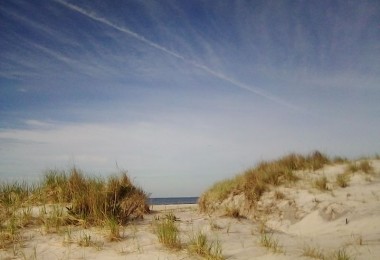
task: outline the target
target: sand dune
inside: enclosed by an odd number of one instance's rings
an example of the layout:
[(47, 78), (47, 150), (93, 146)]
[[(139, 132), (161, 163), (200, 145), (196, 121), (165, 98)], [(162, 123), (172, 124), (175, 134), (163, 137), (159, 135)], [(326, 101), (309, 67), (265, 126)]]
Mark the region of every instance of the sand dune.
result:
[[(202, 259), (187, 252), (186, 245), (191, 235), (198, 231), (202, 231), (210, 241), (220, 241), (223, 255), (227, 259), (311, 259), (312, 254), (327, 259), (336, 259), (339, 252), (350, 259), (380, 259), (380, 160), (374, 160), (370, 161), (376, 172), (370, 175), (361, 173), (353, 174), (346, 188), (337, 187), (334, 183), (336, 175), (344, 172), (344, 165), (331, 165), (310, 174), (311, 179), (325, 175), (329, 181), (329, 190), (321, 191), (313, 188), (307, 180), (302, 181), (296, 185), (281, 186), (277, 190), (283, 193), (283, 198), (274, 198), (274, 190), (263, 195), (257, 209), (266, 212), (265, 218), (255, 219), (253, 213), (246, 218), (235, 218), (225, 217), (215, 214), (200, 214), (197, 205), (177, 205), (151, 206), (152, 212), (139, 221), (134, 222), (122, 228), (120, 232), (121, 237), (120, 241), (108, 241), (107, 236), (108, 232), (107, 228), (93, 227), (86, 229), (76, 226), (62, 227), (58, 233), (48, 233), (41, 227), (24, 228), (23, 241), (0, 251), (0, 259)], [(176, 216), (183, 248), (175, 251), (167, 249), (160, 244), (153, 230), (154, 219), (172, 212)], [(277, 243), (277, 246), (264, 246), (262, 241), (265, 236), (269, 242)]]

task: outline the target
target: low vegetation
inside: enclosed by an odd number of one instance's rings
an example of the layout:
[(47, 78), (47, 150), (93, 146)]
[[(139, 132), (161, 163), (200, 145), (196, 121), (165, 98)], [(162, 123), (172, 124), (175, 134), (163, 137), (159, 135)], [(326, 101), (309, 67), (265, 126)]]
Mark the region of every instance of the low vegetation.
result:
[(332, 258), (338, 260), (349, 260), (354, 258), (349, 254), (347, 252), (344, 248), (343, 249), (339, 249), (336, 251), (332, 253)]
[(225, 259), (223, 256), (222, 252), (222, 248), (220, 242), (218, 241), (213, 242), (209, 242), (206, 235), (201, 232), (198, 232), (191, 237), (188, 246), (188, 250), (190, 254), (198, 255), (207, 259), (212, 260), (221, 260)]
[(368, 160), (363, 160), (359, 162), (355, 162), (355, 161), (350, 163), (347, 168), (347, 171), (353, 173), (361, 171), (362, 172), (368, 174), (372, 174), (374, 170), (372, 166)]
[(219, 182), (214, 185), (201, 196), (198, 202), (200, 209), (205, 212), (215, 210), (215, 205), (220, 203), (231, 195), (242, 194), (246, 197), (248, 202), (253, 206), (261, 198), (262, 194), (272, 186), (277, 186), (298, 181), (299, 179), (295, 173), (296, 171), (307, 170), (314, 171), (320, 169), (326, 164), (330, 163), (331, 161), (327, 156), (317, 151), (305, 156), (298, 154), (290, 154), (272, 162), (265, 161), (261, 162), (255, 167), (247, 170), (243, 173), (234, 178)]
[(260, 244), (265, 247), (269, 249), (275, 253), (279, 253), (283, 251), (282, 247), (279, 243), (278, 239), (273, 238), (272, 234), (262, 233), (260, 239)]
[(307, 245), (303, 248), (302, 256), (306, 256), (311, 258), (324, 260), (326, 257), (321, 249)]
[(346, 173), (341, 173), (343, 174), (338, 174), (336, 177), (336, 182), (339, 187), (344, 188), (348, 186), (349, 186), (350, 175)]
[(354, 258), (348, 253), (347, 252), (345, 248), (342, 248), (328, 253), (323, 250), (322, 249), (306, 245), (303, 249), (302, 256), (306, 256), (311, 258), (323, 260), (349, 260)]
[(146, 204), (147, 198), (146, 194), (141, 189), (134, 186), (124, 171), (118, 176), (111, 176), (106, 180), (101, 178), (89, 177), (84, 176), (80, 171), (74, 168), (68, 176), (64, 172), (50, 171), (45, 175), (42, 189), (47, 196), (48, 202), (70, 203), (71, 205), (67, 208), (70, 215), (74, 218), (85, 220), (91, 224), (101, 224), (109, 219), (113, 219), (117, 221), (121, 224), (127, 223), (131, 219), (142, 217), (144, 213), (148, 210), (148, 205)]
[(323, 177), (320, 177), (314, 180), (314, 186), (318, 189), (322, 191), (324, 191), (328, 190), (328, 185), (327, 187), (328, 182), (326, 176), (321, 176)]
[(238, 208), (234, 207), (235, 208), (226, 208), (225, 211), (225, 216), (233, 218), (235, 218), (239, 219), (241, 217), (240, 212)]
[(275, 199), (282, 199), (286, 196), (277, 190), (277, 187), (291, 185), (297, 182), (301, 179), (308, 180), (312, 180), (310, 183), (312, 187), (322, 191), (327, 191), (333, 188), (333, 183), (329, 183), (328, 179), (324, 176), (318, 177), (312, 177), (312, 173), (322, 168), (326, 165), (334, 163), (348, 164), (345, 172), (336, 176), (335, 184), (340, 187), (344, 188), (349, 186), (350, 177), (354, 173), (374, 174), (374, 169), (369, 160), (365, 159), (350, 162), (348, 159), (341, 157), (335, 157), (331, 159), (326, 155), (318, 151), (305, 155), (292, 153), (276, 160), (259, 162), (256, 166), (247, 170), (233, 178), (218, 182), (202, 194), (198, 200), (198, 204), (201, 211), (210, 213), (219, 210), (224, 210), (227, 216), (235, 217), (245, 215), (240, 212), (241, 209), (237, 208), (232, 209), (227, 205), (222, 205), (223, 201), (236, 195), (244, 195), (245, 209), (255, 207), (265, 192), (275, 190)]
[(155, 233), (156, 233), (159, 241), (162, 244), (167, 248), (172, 249), (180, 249), (182, 246), (180, 238), (179, 230), (175, 222), (176, 218), (173, 214), (171, 214), (166, 217), (156, 219), (153, 224)]
[(106, 220), (106, 226), (109, 230), (109, 235), (108, 237), (109, 241), (118, 241), (122, 239), (122, 237), (120, 234), (120, 226), (118, 222), (115, 218), (110, 218)]
[[(77, 168), (73, 168), (69, 172), (54, 170), (47, 171), (39, 183), (31, 185), (22, 182), (6, 183), (0, 184), (0, 248), (5, 248), (23, 239), (19, 232), (22, 228), (32, 225), (41, 225), (45, 233), (57, 233), (61, 231), (62, 227), (67, 225), (100, 226), (107, 226), (110, 231), (109, 240), (120, 240), (119, 226), (131, 220), (142, 217), (145, 212), (150, 211), (147, 202), (147, 196), (143, 190), (133, 185), (126, 173), (122, 172), (118, 175), (112, 175), (106, 179), (86, 176)], [(39, 210), (39, 215), (32, 214), (32, 207)]]
[(284, 199), (286, 197), (284, 193), (280, 191), (276, 190), (274, 194), (275, 199), (280, 200)]

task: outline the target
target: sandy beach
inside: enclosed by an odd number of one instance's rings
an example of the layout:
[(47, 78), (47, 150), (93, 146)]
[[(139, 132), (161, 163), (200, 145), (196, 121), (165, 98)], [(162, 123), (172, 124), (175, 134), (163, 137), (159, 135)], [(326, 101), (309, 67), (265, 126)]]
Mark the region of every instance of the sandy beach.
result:
[[(107, 237), (107, 227), (101, 227), (63, 226), (56, 232), (49, 232), (43, 227), (25, 227), (22, 233), (22, 240), (9, 248), (0, 250), (0, 259), (202, 259), (201, 257), (189, 253), (186, 246), (191, 236), (200, 231), (204, 234), (211, 243), (220, 243), (224, 259), (338, 259), (338, 253), (348, 257), (343, 259), (377, 259), (380, 255), (380, 179), (379, 174), (380, 160), (371, 161), (376, 173), (371, 175), (357, 174), (352, 176), (346, 188), (335, 187), (323, 192), (309, 187), (306, 181), (298, 183), (294, 186), (282, 186), (277, 189), (284, 195), (280, 198), (274, 198), (274, 191), (264, 193), (257, 210), (266, 211), (265, 219), (255, 219), (249, 216), (236, 218), (228, 217), (218, 214), (208, 214), (200, 213), (197, 204), (169, 205), (150, 205), (151, 213), (145, 215), (143, 219), (135, 221), (120, 228), (120, 239), (111, 242)], [(177, 250), (169, 250), (159, 243), (153, 224), (155, 220), (164, 218), (169, 214), (173, 214), (179, 231), (182, 248)], [(344, 165), (329, 165), (313, 173), (310, 177), (326, 176), (328, 180), (332, 180), (345, 169)], [(38, 212), (39, 208), (33, 208), (34, 215)], [(226, 201), (238, 201), (237, 197)]]

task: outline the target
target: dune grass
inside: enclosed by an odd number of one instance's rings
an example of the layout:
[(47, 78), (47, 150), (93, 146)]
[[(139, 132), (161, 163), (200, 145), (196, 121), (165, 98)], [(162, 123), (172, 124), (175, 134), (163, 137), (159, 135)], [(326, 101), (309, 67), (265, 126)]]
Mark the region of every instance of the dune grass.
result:
[(219, 201), (219, 202), (224, 200), (225, 199), (231, 194), (236, 193), (234, 192), (239, 193), (241, 189), (241, 184), (244, 180), (244, 177), (240, 176), (235, 177), (237, 178), (224, 180), (216, 183), (207, 191), (199, 198), (198, 203), (202, 211), (206, 211), (206, 209), (210, 209), (214, 207), (213, 206), (210, 202)]
[(120, 226), (118, 222), (115, 218), (110, 218), (105, 221), (105, 225), (109, 230), (108, 240), (111, 241), (119, 241), (123, 238), (122, 237), (120, 234)]
[(341, 260), (349, 260), (354, 258), (348, 253), (347, 252), (344, 248), (341, 249), (339, 249), (332, 253), (332, 257), (331, 257), (332, 259)]
[(9, 219), (8, 219), (6, 224), (2, 224), (0, 231), (0, 249), (3, 249), (8, 247), (23, 240), (23, 238), (21, 234), (21, 227), (17, 225), (17, 220), (15, 216), (13, 216)]
[[(56, 170), (50, 170), (45, 173), (38, 184), (29, 185), (24, 182), (0, 183), (0, 248), (5, 248), (21, 240), (20, 230), (26, 226), (35, 225), (41, 225), (46, 233), (59, 233), (62, 227), (71, 224), (89, 226), (107, 226), (110, 230), (109, 240), (119, 240), (119, 226), (131, 220), (142, 217), (149, 209), (147, 202), (147, 196), (143, 190), (133, 185), (126, 172), (121, 171), (119, 175), (112, 175), (105, 179), (103, 178), (86, 176), (76, 168), (72, 168), (69, 172)], [(39, 215), (33, 215), (31, 208), (39, 206)]]
[(206, 259), (213, 260), (221, 260), (225, 259), (222, 253), (222, 247), (219, 241), (214, 241), (212, 242), (208, 241), (207, 236), (201, 232), (200, 232), (193, 234), (188, 244), (188, 249), (189, 253), (194, 255), (198, 255)]
[(275, 253), (279, 253), (283, 252), (283, 248), (282, 247), (279, 243), (278, 239), (275, 238), (274, 239), (272, 234), (262, 233), (260, 239), (260, 244)]
[(327, 156), (317, 151), (305, 156), (293, 153), (285, 156), (277, 160), (271, 161), (261, 161), (256, 167), (248, 169), (243, 173), (234, 178), (222, 181), (215, 184), (208, 190), (202, 194), (198, 202), (201, 211), (206, 212), (215, 210), (216, 206), (231, 195), (244, 194), (248, 202), (253, 206), (259, 200), (263, 193), (267, 191), (272, 186), (279, 186), (288, 183), (292, 183), (298, 181), (299, 179), (295, 173), (295, 171), (306, 170), (317, 170), (321, 168), (326, 164), (330, 163), (331, 161)]
[(350, 176), (348, 173), (341, 173), (343, 174), (338, 174), (336, 177), (336, 183), (339, 187), (344, 188), (348, 186), (349, 186)]
[(101, 224), (109, 219), (114, 219), (122, 225), (132, 218), (136, 218), (141, 217), (148, 209), (146, 202), (147, 198), (146, 194), (141, 189), (134, 186), (124, 171), (118, 176), (112, 175), (106, 180), (100, 178), (84, 176), (80, 171), (75, 168), (67, 175), (61, 172), (51, 171), (45, 175), (43, 189), (47, 195), (48, 201), (64, 203), (71, 203), (71, 206), (67, 208), (70, 215), (78, 219), (86, 220), (87, 223), (94, 224)]
[(370, 174), (372, 174), (374, 170), (373, 166), (372, 166), (368, 160), (364, 160), (359, 163), (359, 170), (360, 170), (365, 173)]
[(314, 180), (314, 187), (322, 191), (327, 191), (328, 189), (328, 185), (327, 187), (328, 182), (326, 176), (321, 176), (323, 177), (320, 177)]
[(282, 192), (278, 190), (275, 190), (274, 194), (274, 198), (277, 200), (281, 200), (285, 198), (286, 198), (285, 194)]
[(180, 249), (182, 246), (179, 233), (179, 230), (175, 222), (176, 217), (172, 218), (174, 217), (167, 218), (163, 217), (163, 218), (159, 219), (161, 218), (156, 219), (153, 223), (154, 230), (157, 235), (159, 242), (165, 246), (166, 248), (173, 249)]
[(302, 256), (306, 256), (311, 258), (325, 260), (349, 260), (354, 258), (347, 252), (345, 248), (341, 248), (333, 251), (327, 252), (319, 248), (306, 245), (302, 250)]
[(240, 212), (238, 208), (236, 207), (231, 207), (233, 208), (226, 207), (225, 210), (225, 216), (238, 219), (242, 217), (240, 214)]
[(373, 167), (368, 160), (362, 160), (359, 162), (354, 162), (356, 161), (349, 163), (349, 165), (347, 167), (347, 171), (353, 173), (361, 171), (362, 172), (368, 174), (372, 174), (374, 171)]
[(324, 260), (326, 257), (323, 252), (323, 250), (319, 249), (320, 248), (309, 246), (311, 245), (306, 245), (302, 250), (302, 256), (306, 256), (311, 258)]

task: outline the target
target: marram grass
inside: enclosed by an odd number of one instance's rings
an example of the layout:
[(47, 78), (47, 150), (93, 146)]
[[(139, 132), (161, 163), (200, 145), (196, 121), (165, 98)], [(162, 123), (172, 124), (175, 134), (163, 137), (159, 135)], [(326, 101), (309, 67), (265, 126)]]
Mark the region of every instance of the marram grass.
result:
[[(106, 226), (110, 229), (109, 240), (116, 240), (120, 239), (119, 226), (131, 220), (142, 217), (149, 209), (146, 193), (140, 188), (135, 186), (125, 172), (105, 178), (92, 177), (84, 175), (79, 169), (74, 168), (69, 171), (50, 170), (45, 173), (39, 183), (29, 185), (24, 182), (0, 183), (0, 248), (5, 248), (21, 240), (20, 229), (32, 225), (41, 225), (46, 233), (56, 233), (61, 232), (62, 227), (71, 224), (81, 224), (85, 226), (93, 225)], [(39, 216), (33, 216), (30, 209), (37, 205), (40, 209)], [(50, 205), (48, 210), (46, 205)]]
[(234, 178), (218, 182), (205, 192), (201, 196), (198, 202), (201, 211), (206, 212), (213, 211), (216, 205), (232, 195), (239, 194), (244, 194), (250, 204), (254, 205), (271, 186), (279, 186), (284, 184), (296, 182), (299, 178), (296, 176), (295, 171), (306, 170), (317, 170), (321, 168), (326, 164), (330, 163), (331, 161), (327, 156), (317, 151), (316, 151), (306, 156), (292, 153), (274, 161), (261, 161), (256, 167), (248, 169), (244, 172)]

